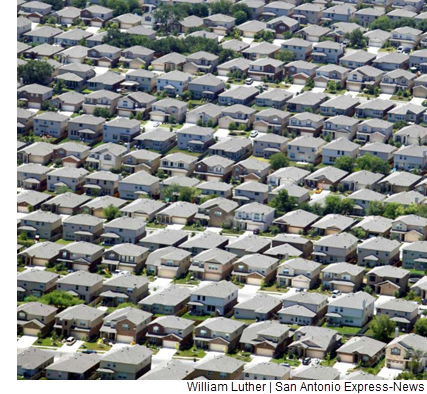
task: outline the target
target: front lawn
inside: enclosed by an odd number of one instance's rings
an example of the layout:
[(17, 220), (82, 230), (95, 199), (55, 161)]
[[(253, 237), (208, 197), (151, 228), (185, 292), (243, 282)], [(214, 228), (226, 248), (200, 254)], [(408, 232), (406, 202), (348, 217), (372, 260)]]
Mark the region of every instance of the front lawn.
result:
[(184, 350), (179, 350), (175, 353), (174, 357), (183, 357), (196, 358), (200, 359), (204, 357), (205, 357), (206, 353), (203, 349), (195, 348), (197, 347), (192, 347), (192, 348)]
[(102, 343), (94, 342), (84, 342), (84, 344), (78, 349), (81, 350), (86, 350), (103, 351), (107, 351), (111, 349), (111, 346)]
[(257, 321), (254, 319), (244, 319), (236, 318), (234, 314), (231, 318), (232, 319), (249, 325), (254, 323)]
[(59, 340), (58, 339), (54, 340), (53, 341), (51, 337), (47, 337), (39, 339), (34, 343), (35, 346), (48, 347), (52, 347), (59, 348), (63, 346), (63, 343)]
[(392, 97), (391, 95), (391, 100), (399, 101), (403, 101), (407, 102), (412, 100), (413, 97), (412, 96), (406, 97), (394, 95)]
[(183, 230), (190, 231), (200, 231), (202, 232), (206, 230), (206, 228), (201, 226), (197, 226), (194, 224), (192, 225), (187, 225), (183, 227)]
[(320, 365), (328, 367), (333, 367), (337, 361), (337, 358), (336, 357), (329, 360), (325, 360), (327, 359), (321, 361), (320, 364)]
[(252, 358), (249, 352), (239, 351), (236, 349), (231, 353), (227, 353), (226, 356), (234, 358), (244, 362), (251, 362)]
[(283, 355), (282, 357), (276, 358), (272, 358), (270, 361), (270, 362), (278, 364), (287, 363), (292, 367), (297, 367), (302, 363), (297, 359), (293, 359), (287, 358), (287, 355)]
[(63, 245), (67, 245), (74, 242), (73, 240), (65, 240), (61, 238), (61, 239), (56, 240), (55, 243), (57, 243)]
[(273, 292), (284, 293), (288, 292), (288, 288), (278, 286), (277, 283), (273, 283), (275, 284), (265, 286), (260, 288), (260, 290), (265, 291)]
[(197, 157), (201, 156), (201, 153), (193, 152), (187, 151), (189, 150), (184, 150), (180, 149), (176, 146), (174, 147), (168, 151), (165, 155), (176, 153), (181, 153), (196, 157), (199, 158)]
[(233, 235), (240, 235), (244, 234), (244, 231), (237, 231), (233, 229), (222, 229), (221, 232), (222, 235), (226, 234)]
[(148, 228), (154, 228), (161, 229), (166, 228), (166, 225), (165, 224), (155, 223), (147, 223), (146, 226)]
[(327, 323), (323, 323), (322, 327), (332, 329), (338, 331), (340, 334), (349, 336), (353, 336), (357, 334), (361, 329), (362, 328), (356, 327), (344, 326), (338, 327), (332, 326), (328, 326)]
[(375, 366), (369, 367), (364, 367), (356, 368), (356, 370), (361, 370), (364, 372), (375, 375), (378, 375), (379, 371), (385, 366), (385, 358), (384, 358), (379, 362), (374, 365)]
[(191, 315), (190, 312), (188, 312), (181, 316), (181, 318), (192, 320), (197, 322), (201, 322), (213, 316), (207, 315), (200, 316), (198, 315)]
[(200, 282), (200, 280), (192, 278), (191, 279), (192, 274), (190, 273), (185, 276), (177, 279), (173, 279), (173, 283), (176, 284), (183, 284), (194, 285), (198, 285)]

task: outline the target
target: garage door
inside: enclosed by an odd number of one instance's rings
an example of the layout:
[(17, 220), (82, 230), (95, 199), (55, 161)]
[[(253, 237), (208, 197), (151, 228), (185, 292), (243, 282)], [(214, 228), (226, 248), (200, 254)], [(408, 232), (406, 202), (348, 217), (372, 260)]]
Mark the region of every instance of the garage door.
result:
[(353, 355), (351, 354), (342, 354), (338, 353), (338, 357), (340, 358), (341, 362), (352, 363), (353, 363)]
[(80, 339), (85, 338), (87, 334), (83, 332), (70, 331), (70, 336), (72, 336), (78, 339)]
[(304, 289), (308, 289), (309, 287), (309, 283), (305, 281), (297, 280), (293, 280), (292, 283), (292, 287), (302, 288)]
[(247, 284), (252, 285), (259, 285), (257, 286), (261, 285), (261, 283), (262, 279), (256, 278), (247, 278)]
[(173, 224), (177, 224), (186, 225), (187, 221), (187, 219), (183, 218), (173, 218), (172, 221)]
[(117, 335), (117, 342), (124, 343), (131, 343), (133, 339), (132, 337), (123, 335)]
[(224, 349), (227, 347), (223, 344), (215, 344), (211, 343), (210, 345), (209, 343), (209, 350), (213, 351), (224, 352)]
[(211, 273), (205, 273), (205, 280), (219, 281), (221, 278), (219, 274)]
[(92, 20), (91, 22), (91, 26), (96, 27), (102, 27), (102, 23), (103, 22), (99, 21)]
[(74, 106), (70, 105), (63, 105), (62, 108), (63, 111), (72, 112), (74, 112)]
[(327, 82), (323, 81), (316, 81), (315, 83), (315, 87), (324, 88), (328, 87), (327, 86)]
[(387, 363), (388, 367), (388, 368), (395, 369), (403, 370), (404, 366), (404, 363), (402, 363), (390, 361), (390, 362)]
[(32, 328), (24, 328), (23, 330), (23, 334), (26, 335), (33, 336), (37, 336), (37, 335), (39, 331), (38, 329)]
[(175, 274), (175, 272), (171, 270), (167, 270), (163, 269), (164, 270), (160, 269), (158, 273), (158, 276), (164, 278), (173, 278)]
[(46, 263), (47, 262), (43, 259), (37, 258), (33, 258), (32, 263), (34, 264), (32, 265), (38, 266), (42, 266), (44, 267)]
[(160, 115), (155, 115), (151, 114), (150, 118), (152, 121), (163, 122), (164, 118), (164, 116)]
[(323, 358), (324, 356), (324, 352), (320, 351), (312, 350), (308, 350), (307, 353), (307, 357), (316, 358)]
[(99, 67), (108, 67), (112, 64), (110, 62), (106, 61), (99, 61), (98, 64)]
[(295, 83), (293, 84), (300, 85), (305, 85), (306, 81), (306, 79), (300, 78), (294, 78), (293, 82)]
[(88, 265), (78, 264), (73, 264), (73, 269), (75, 270), (88, 271)]
[(164, 340), (163, 343), (163, 347), (168, 348), (176, 348), (176, 345), (178, 342), (168, 340)]
[(256, 355), (263, 356), (273, 357), (273, 350), (271, 349), (267, 349), (260, 348), (256, 349)]
[(24, 213), (28, 213), (28, 207), (26, 206), (18, 206), (17, 208), (18, 212)]

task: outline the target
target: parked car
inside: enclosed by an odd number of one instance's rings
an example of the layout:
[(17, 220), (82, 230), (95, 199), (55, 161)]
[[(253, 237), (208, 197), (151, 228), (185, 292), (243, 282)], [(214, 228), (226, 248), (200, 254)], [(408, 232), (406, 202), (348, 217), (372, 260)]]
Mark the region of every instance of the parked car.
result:
[(82, 351), (82, 353), (87, 354), (94, 354), (98, 353), (94, 350), (90, 349), (86, 349)]
[(66, 345), (70, 346), (74, 344), (75, 343), (77, 339), (74, 337), (68, 337), (66, 340)]
[(253, 78), (247, 78), (245, 81), (245, 83), (246, 85), (250, 85), (254, 82)]
[(307, 357), (303, 359), (302, 364), (305, 365), (310, 365), (311, 361), (311, 358), (309, 357)]
[(332, 298), (335, 298), (341, 294), (341, 291), (339, 290), (333, 290), (332, 293)]
[(289, 367), (290, 367), (290, 364), (288, 363), (282, 363), (282, 366)]
[(259, 134), (257, 130), (253, 130), (252, 132), (251, 130), (250, 137), (253, 138), (254, 138), (258, 136), (258, 134)]
[(260, 230), (258, 229), (254, 229), (253, 232), (254, 235), (258, 235), (260, 232)]

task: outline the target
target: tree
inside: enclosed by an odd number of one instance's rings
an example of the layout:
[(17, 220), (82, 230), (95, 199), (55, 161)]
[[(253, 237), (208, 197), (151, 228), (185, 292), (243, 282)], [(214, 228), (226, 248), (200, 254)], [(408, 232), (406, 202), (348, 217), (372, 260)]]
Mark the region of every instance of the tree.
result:
[(294, 59), (294, 54), (292, 51), (288, 50), (279, 50), (275, 56), (276, 59), (287, 63), (290, 62), (292, 62)]
[(369, 216), (382, 216), (384, 211), (384, 206), (382, 202), (378, 201), (370, 201), (368, 207), (366, 210), (366, 215)]
[(236, 20), (235, 22), (237, 26), (238, 25), (245, 23), (248, 19), (247, 14), (243, 11), (238, 11), (234, 13), (233, 12), (233, 16)]
[(55, 192), (56, 194), (73, 193), (73, 190), (68, 187), (69, 186), (64, 185), (62, 186), (56, 187)]
[(370, 286), (366, 285), (363, 289), (363, 291), (369, 294), (372, 294), (373, 292), (372, 288)]
[(34, 296), (30, 296), (26, 298), (26, 301), (31, 302), (40, 302), (44, 304), (49, 305), (55, 306), (59, 308), (65, 308), (83, 303), (84, 301), (79, 299), (68, 293), (63, 291), (58, 291), (56, 290), (43, 295), (40, 299)]
[(374, 30), (378, 29), (386, 31), (388, 31), (392, 29), (392, 25), (388, 17), (387, 16), (384, 16), (380, 17), (372, 23), (371, 22), (370, 29), (370, 30)]
[(99, 107), (95, 108), (95, 109), (93, 113), (94, 116), (99, 117), (105, 118), (109, 118), (111, 114), (110, 115), (110, 110), (106, 108)]
[(129, 6), (128, 1), (124, 0), (101, 0), (101, 4), (104, 6), (109, 8), (113, 10), (113, 15), (116, 17), (123, 14), (129, 13)]
[(345, 35), (348, 40), (349, 38), (349, 43), (351, 47), (356, 48), (364, 48), (366, 45), (366, 41), (361, 30), (358, 28), (349, 33)]
[(55, 11), (62, 10), (60, 9), (64, 8), (64, 0), (43, 0), (43, 2), (47, 4), (52, 5), (52, 9)]
[(164, 188), (162, 192), (163, 196), (163, 199), (168, 202), (174, 201), (177, 195), (179, 195), (181, 189), (179, 185), (175, 183), (172, 184)]
[(71, 2), (71, 6), (82, 9), (86, 8), (87, 0), (72, 0)]
[(261, 42), (259, 41), (265, 41), (271, 43), (274, 41), (274, 34), (272, 31), (268, 30), (263, 30), (255, 34), (255, 41)]
[(63, 80), (62, 79), (58, 79), (57, 82), (54, 87), (54, 92), (55, 94), (59, 94), (63, 93), (66, 88), (66, 86)]
[(396, 122), (393, 125), (393, 130), (396, 131), (397, 131), (408, 125), (406, 121), (401, 120)]
[(179, 193), (178, 200), (181, 201), (189, 202), (194, 203), (195, 199), (201, 194), (200, 190), (194, 187), (181, 187)]
[(373, 333), (373, 337), (379, 341), (388, 342), (390, 338), (393, 334), (396, 326), (394, 321), (391, 320), (389, 316), (385, 315), (375, 315), (371, 323), (370, 327)]
[(274, 208), (279, 212), (281, 213), (285, 213), (293, 210), (297, 205), (298, 201), (296, 197), (289, 196), (288, 191), (284, 189), (279, 191), (277, 195), (270, 201), (269, 205)]
[(285, 153), (274, 153), (270, 158), (270, 166), (273, 171), (275, 171), (281, 168), (287, 167), (289, 164), (289, 160)]
[(24, 84), (34, 84), (47, 85), (55, 69), (50, 64), (45, 61), (33, 60), (29, 60), (26, 64), (18, 66), (17, 73), (19, 79), (22, 77)]
[(349, 172), (353, 172), (354, 165), (354, 161), (355, 162), (353, 158), (349, 156), (343, 156), (338, 158), (337, 158), (334, 163), (334, 167), (335, 167), (344, 171)]
[(383, 160), (378, 157), (374, 156), (370, 154), (366, 154), (356, 159), (356, 163), (357, 167), (361, 170), (365, 170), (386, 175), (391, 171), (391, 167), (389, 162)]
[(365, 239), (366, 237), (366, 231), (360, 227), (354, 227), (351, 231), (352, 234), (359, 239)]
[(327, 86), (327, 90), (332, 93), (336, 92), (338, 89), (337, 83), (333, 80), (329, 80), (331, 81), (328, 81)]
[(398, 203), (396, 203), (392, 202), (385, 205), (384, 208), (383, 216), (390, 219), (395, 219), (399, 216), (401, 216), (405, 214), (405, 210), (404, 206)]
[(209, 3), (208, 7), (211, 11), (212, 14), (218, 14), (218, 13), (226, 15), (231, 15), (232, 13), (233, 4), (232, 1), (228, 0), (220, 0), (213, 2)]
[(419, 319), (415, 324), (415, 333), (421, 336), (426, 337), (427, 337), (427, 319), (425, 318), (421, 319)]
[(325, 199), (325, 203), (324, 214), (332, 214), (330, 213), (345, 215), (352, 213), (354, 206), (354, 200), (348, 198), (344, 198), (344, 199), (337, 195), (333, 195), (329, 194)]
[(110, 204), (110, 205), (102, 210), (104, 218), (108, 219), (106, 220), (109, 221), (110, 221), (117, 218), (122, 216), (122, 214), (119, 209), (119, 208)]
[(410, 369), (412, 373), (417, 374), (419, 373), (423, 366), (422, 361), (422, 359), (426, 357), (427, 355), (423, 350), (419, 349), (415, 349), (411, 348), (409, 352), (410, 356), (410, 360), (408, 364), (409, 368)]

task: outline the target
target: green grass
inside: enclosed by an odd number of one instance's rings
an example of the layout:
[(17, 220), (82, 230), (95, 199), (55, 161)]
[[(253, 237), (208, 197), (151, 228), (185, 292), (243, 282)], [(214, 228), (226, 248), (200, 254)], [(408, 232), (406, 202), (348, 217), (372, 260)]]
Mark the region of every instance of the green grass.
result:
[(345, 89), (333, 91), (330, 91), (327, 89), (325, 89), (324, 93), (327, 93), (337, 95), (343, 95), (348, 91)]
[(360, 371), (361, 370), (367, 373), (375, 375), (378, 375), (379, 371), (385, 366), (385, 358), (382, 359), (382, 360), (373, 366), (371, 367), (360, 367)]
[(244, 231), (236, 231), (232, 229), (222, 229), (221, 234), (239, 235), (245, 234), (244, 233)]
[(188, 274), (180, 278), (177, 278), (173, 280), (173, 283), (176, 284), (183, 284), (194, 285), (198, 285), (200, 282), (200, 280), (195, 279), (191, 279), (191, 273), (188, 273)]
[(148, 228), (158, 228), (160, 229), (168, 227), (166, 226), (168, 225), (157, 223), (147, 223), (146, 226)]
[(185, 357), (196, 358), (200, 359), (206, 356), (206, 352), (202, 349), (200, 349), (193, 347), (194, 348), (183, 350), (179, 350), (175, 353), (174, 357)]
[(174, 125), (170, 124), (164, 123), (159, 126), (160, 127), (169, 129), (171, 127), (174, 129), (180, 129), (184, 126), (180, 124), (172, 124)]
[(254, 323), (257, 321), (254, 319), (244, 319), (236, 318), (234, 314), (231, 318), (232, 319), (249, 325)]
[(209, 318), (213, 316), (209, 315), (205, 315), (201, 316), (196, 315), (192, 315), (188, 312), (181, 316), (181, 318), (182, 318), (191, 320), (200, 322), (204, 321)]
[(183, 230), (192, 231), (203, 231), (207, 228), (200, 226), (201, 227), (197, 227), (194, 223), (193, 225), (187, 225), (183, 227)]
[(59, 348), (63, 346), (63, 343), (60, 341), (58, 340), (54, 341), (53, 342), (51, 337), (44, 337), (46, 338), (39, 339), (33, 343), (35, 344), (33, 345), (37, 346), (54, 347)]
[(80, 350), (84, 350), (89, 349), (87, 350), (103, 351), (107, 351), (111, 349), (111, 346), (104, 344), (99, 344), (96, 342), (84, 342), (84, 344), (78, 349)]
[(400, 97), (396, 95), (393, 95), (391, 98), (391, 100), (401, 101), (405, 101), (406, 102), (411, 101), (413, 97), (412, 96), (406, 97)]
[(340, 327), (328, 326), (327, 323), (323, 323), (322, 327), (332, 329), (338, 332), (343, 335), (353, 336), (357, 334), (361, 329), (360, 327), (356, 327), (344, 326)]
[(61, 244), (63, 245), (67, 245), (74, 242), (75, 241), (71, 240), (57, 239), (59, 240), (55, 241), (55, 243)]
[(287, 293), (288, 291), (288, 289), (284, 287), (278, 287), (276, 282), (273, 284), (268, 286), (261, 287), (261, 290), (266, 291), (282, 293)]
[(280, 364), (284, 363), (288, 363), (291, 367), (298, 367), (301, 363), (299, 360), (295, 359), (288, 359), (286, 355), (282, 355), (284, 356), (277, 358), (273, 358), (269, 361), (272, 363)]
[(329, 360), (330, 361), (326, 360), (322, 360), (320, 363), (320, 365), (328, 367), (333, 367), (337, 361), (337, 358), (336, 357)]
[(166, 153), (164, 154), (167, 155), (175, 153), (181, 153), (196, 157), (198, 157), (202, 154), (200, 153), (194, 152), (190, 152), (186, 150), (177, 149), (179, 148), (176, 146), (174, 147)]
[(253, 359), (252, 358), (249, 352), (238, 351), (236, 348), (233, 353), (227, 353), (226, 356), (234, 358), (244, 362), (249, 362)]
[(67, 275), (69, 273), (68, 270), (61, 270), (63, 271), (59, 270), (59, 271), (55, 268), (57, 267), (48, 267), (50, 268), (46, 268), (46, 271), (59, 274), (60, 275)]
[(414, 268), (412, 269), (404, 268), (407, 270), (412, 274), (415, 274), (423, 276), (425, 275), (425, 271), (423, 270), (418, 270)]

